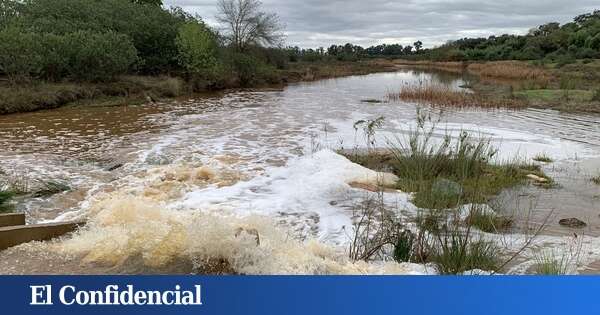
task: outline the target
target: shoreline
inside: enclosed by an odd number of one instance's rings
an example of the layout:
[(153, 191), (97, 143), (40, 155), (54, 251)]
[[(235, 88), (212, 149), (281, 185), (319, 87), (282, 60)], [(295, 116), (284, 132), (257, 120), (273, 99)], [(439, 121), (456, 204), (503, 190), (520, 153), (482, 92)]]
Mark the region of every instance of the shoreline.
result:
[(167, 99), (173, 99), (205, 93), (216, 93), (234, 89), (262, 88), (284, 87), (292, 83), (306, 82), (350, 76), (395, 71), (397, 68), (393, 61), (378, 59), (374, 60), (351, 62), (322, 62), (298, 63), (275, 73), (276, 81), (244, 86), (235, 81), (216, 88), (198, 88), (193, 86), (195, 82), (189, 82), (180, 77), (160, 75), (156, 76), (137, 76), (133, 75), (123, 76), (113, 82), (99, 83), (77, 82), (50, 83), (44, 82), (36, 82), (18, 85), (0, 84), (0, 115), (16, 114), (51, 109), (67, 106), (116, 106), (135, 105)]

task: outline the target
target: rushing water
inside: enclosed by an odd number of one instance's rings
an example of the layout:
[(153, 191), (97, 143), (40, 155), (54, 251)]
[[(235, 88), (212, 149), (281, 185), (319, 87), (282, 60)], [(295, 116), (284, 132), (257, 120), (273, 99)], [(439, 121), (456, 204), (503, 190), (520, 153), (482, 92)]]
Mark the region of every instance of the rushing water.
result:
[[(104, 205), (96, 196), (117, 193), (121, 199), (137, 194), (152, 199), (174, 214), (160, 215), (156, 226), (139, 228), (160, 228), (160, 220), (179, 220), (179, 213), (199, 209), (220, 215), (224, 212), (232, 216), (222, 219), (235, 221), (251, 213), (270, 218), (291, 229), (295, 239), (316, 238), (326, 244), (346, 246), (351, 204), (363, 192), (347, 187), (346, 182), (359, 172), (337, 155), (324, 149), (350, 148), (364, 145), (364, 138), (352, 127), (355, 121), (385, 116), (385, 123), (378, 133), (377, 143), (383, 145), (385, 140), (414, 128), (417, 105), (399, 102), (365, 103), (365, 99), (385, 99), (385, 93), (399, 89), (402, 85), (428, 81), (440, 82), (458, 89), (463, 83), (462, 78), (452, 75), (404, 70), (399, 72), (352, 77), (291, 85), (281, 90), (237, 91), (185, 100), (125, 107), (67, 107), (50, 111), (0, 116), (0, 167), (8, 177), (27, 183), (32, 187), (49, 180), (67, 183), (73, 190), (52, 197), (22, 200), (17, 208), (27, 213), (29, 223), (85, 217)], [(596, 244), (595, 236), (600, 236), (600, 188), (590, 183), (589, 175), (600, 172), (600, 117), (534, 109), (516, 111), (498, 110), (463, 109), (443, 111), (436, 133), (440, 137), (446, 134), (458, 135), (462, 130), (490, 139), (499, 149), (501, 159), (530, 158), (542, 152), (556, 161), (543, 167), (562, 187), (548, 190), (527, 186), (505, 192), (499, 199), (506, 208), (532, 210), (532, 220), (539, 223), (552, 214), (546, 234), (571, 236), (573, 231), (559, 226), (556, 221), (563, 217), (577, 217), (589, 223), (585, 231), (576, 231), (590, 236), (589, 244)], [(390, 196), (402, 207), (411, 207), (406, 194)], [(98, 236), (94, 240), (90, 232), (80, 242), (106, 242), (108, 238)], [(129, 230), (124, 238), (141, 237), (142, 231), (134, 235)], [(136, 210), (132, 209), (130, 215), (147, 215)], [(190, 180), (188, 173), (195, 172)]]

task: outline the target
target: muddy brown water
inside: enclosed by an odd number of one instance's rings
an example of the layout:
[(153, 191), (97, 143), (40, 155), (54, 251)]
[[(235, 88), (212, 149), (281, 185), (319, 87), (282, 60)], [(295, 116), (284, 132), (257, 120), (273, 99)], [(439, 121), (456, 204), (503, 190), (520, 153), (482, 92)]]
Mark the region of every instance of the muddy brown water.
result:
[[(103, 185), (156, 164), (220, 158), (245, 174), (260, 174), (264, 168), (286, 165), (289, 159), (323, 148), (348, 148), (365, 143), (353, 127), (355, 120), (385, 117), (385, 123), (378, 134), (377, 144), (384, 145), (391, 135), (404, 135), (414, 126), (417, 105), (403, 102), (385, 102), (385, 95), (405, 85), (433, 81), (459, 88), (465, 81), (460, 75), (404, 69), (394, 73), (386, 73), (293, 84), (281, 90), (249, 91), (236, 91), (149, 104), (113, 107), (66, 107), (54, 110), (0, 116), (0, 165), (3, 179), (17, 180), (33, 187), (49, 180), (62, 182), (72, 187), (71, 191), (50, 197), (18, 199), (17, 210), (28, 213), (28, 222), (51, 220), (63, 213), (80, 209), (94, 191)], [(591, 176), (600, 174), (600, 116), (562, 113), (550, 110), (530, 109), (516, 111), (508, 110), (451, 109), (441, 112), (429, 109), (441, 117), (435, 133), (438, 139), (449, 133), (455, 135), (465, 130), (482, 137), (488, 138), (500, 149), (501, 159), (528, 158), (544, 152), (556, 161), (543, 165), (544, 170), (556, 180), (560, 187), (544, 190), (528, 184), (505, 192), (498, 198), (506, 212), (532, 210), (532, 222), (539, 223), (551, 214), (546, 233), (553, 235), (583, 234), (600, 237), (600, 187), (589, 180)], [(575, 230), (559, 226), (558, 219), (576, 217), (588, 223), (587, 229)], [(382, 100), (382, 103), (364, 103), (366, 99)]]

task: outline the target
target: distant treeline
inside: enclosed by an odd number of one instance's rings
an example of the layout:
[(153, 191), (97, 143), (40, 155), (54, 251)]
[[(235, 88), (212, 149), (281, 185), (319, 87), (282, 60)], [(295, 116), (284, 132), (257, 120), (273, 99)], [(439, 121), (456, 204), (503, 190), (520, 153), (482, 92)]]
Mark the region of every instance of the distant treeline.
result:
[(342, 61), (353, 61), (367, 57), (396, 57), (417, 55), (421, 53), (423, 44), (421, 41), (416, 41), (413, 46), (409, 45), (403, 46), (399, 44), (383, 44), (366, 48), (348, 43), (344, 45), (333, 45), (326, 49), (322, 47), (315, 49), (302, 49), (298, 47), (288, 47), (286, 51), (291, 61), (315, 61), (327, 59), (336, 59)]
[(600, 58), (600, 9), (591, 13), (580, 15), (574, 18), (573, 22), (562, 25), (554, 22), (545, 24), (533, 29), (526, 35), (511, 35), (491, 36), (487, 38), (465, 38), (449, 42), (439, 47), (428, 49), (422, 49), (423, 43), (419, 40), (412, 45), (386, 44), (364, 48), (350, 43), (343, 45), (334, 45), (328, 48), (304, 49), (293, 47), (287, 49), (291, 60), (305, 60), (310, 61), (334, 58), (340, 60), (353, 60), (372, 57), (386, 57), (443, 61), (459, 61), (478, 60), (482, 61), (503, 60), (535, 60), (564, 63), (568, 63), (577, 59)]
[(545, 24), (531, 30), (525, 35), (511, 35), (491, 36), (487, 38), (465, 38), (450, 42), (440, 47), (423, 52), (423, 58), (427, 59), (449, 61), (476, 60), (540, 60), (552, 62), (569, 63), (577, 59), (600, 58), (600, 10), (593, 11), (595, 12), (576, 16), (572, 22), (561, 25), (555, 22)]

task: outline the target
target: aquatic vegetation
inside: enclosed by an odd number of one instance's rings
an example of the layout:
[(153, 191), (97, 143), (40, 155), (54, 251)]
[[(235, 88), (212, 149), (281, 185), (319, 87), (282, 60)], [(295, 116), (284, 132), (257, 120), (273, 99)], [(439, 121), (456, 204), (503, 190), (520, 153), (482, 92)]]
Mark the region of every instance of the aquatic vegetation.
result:
[(552, 252), (544, 251), (534, 257), (536, 263), (535, 268), (536, 274), (541, 275), (565, 275), (568, 273), (570, 261), (566, 255), (562, 255), (558, 257)]
[[(476, 139), (463, 131), (455, 141), (448, 134), (441, 139), (434, 138), (435, 124), (430, 115), (424, 115), (418, 112), (417, 127), (409, 133), (405, 139), (398, 137), (388, 143), (389, 148), (384, 157), (376, 158), (379, 153), (374, 151), (367, 155), (352, 154), (346, 155), (349, 159), (362, 165), (373, 165), (375, 161), (384, 164), (383, 169), (389, 169), (400, 178), (397, 184), (398, 188), (406, 192), (416, 192), (413, 201), (417, 206), (432, 209), (442, 209), (468, 203), (483, 203), (503, 189), (525, 183), (529, 174), (534, 174), (551, 182), (541, 170), (539, 166), (516, 162), (504, 163), (493, 163), (498, 150), (491, 146), (488, 139)], [(449, 194), (446, 188), (451, 188), (456, 192)], [(444, 188), (443, 186), (458, 186)]]
[(493, 233), (497, 233), (505, 230), (511, 227), (514, 222), (511, 218), (499, 215), (495, 213), (480, 211), (475, 211), (470, 214), (466, 220), (466, 224), (471, 225), (475, 227), (484, 232)]
[(534, 161), (546, 163), (552, 163), (553, 161), (553, 159), (547, 155), (542, 153), (543, 154), (539, 154), (534, 157), (533, 158)]
[(411, 85), (403, 87), (399, 92), (393, 92), (388, 94), (388, 99), (396, 101), (401, 100), (442, 107), (453, 107), (458, 108), (471, 107), (494, 108), (519, 108), (528, 105), (525, 101), (514, 98), (502, 97), (504, 98), (497, 97), (491, 98), (475, 93), (463, 90), (456, 90), (446, 85), (438, 84), (426, 84), (424, 85)]
[(532, 80), (538, 83), (547, 83), (553, 79), (552, 74), (547, 71), (542, 67), (533, 66), (525, 62), (515, 61), (493, 61), (495, 62), (475, 63), (469, 64), (468, 71), (484, 77), (489, 77), (509, 79)]
[(67, 185), (63, 183), (56, 181), (46, 181), (48, 182), (44, 182), (42, 188), (41, 188), (37, 190), (33, 193), (33, 197), (46, 197), (63, 192), (70, 190), (71, 188)]
[(501, 246), (493, 240), (485, 240), (473, 229), (478, 222), (472, 219), (474, 213), (482, 213), (477, 205), (473, 205), (466, 208), (472, 214), (465, 220), (461, 222), (461, 210), (457, 208), (446, 210), (424, 210), (417, 219), (418, 232), (415, 243), (419, 253), (414, 255), (414, 259), (422, 263), (431, 263), (435, 264), (440, 274), (461, 274), (470, 270), (477, 270), (498, 271), (503, 260), (503, 252)]
[(10, 191), (4, 190), (0, 190), (0, 213), (10, 211), (13, 207), (9, 204), (14, 195), (14, 193)]
[(376, 99), (364, 99), (360, 101), (363, 103), (367, 103), (376, 104), (383, 103), (384, 101)]
[(499, 248), (494, 242), (487, 241), (480, 239), (475, 240), (460, 232), (453, 232), (448, 236), (439, 240), (439, 247), (433, 247), (434, 249), (431, 259), (437, 267), (440, 274), (452, 275), (461, 274), (470, 270), (496, 270), (500, 264), (500, 260), (498, 256)]

